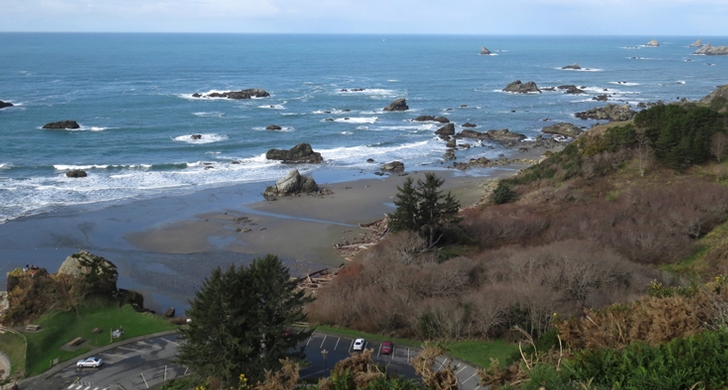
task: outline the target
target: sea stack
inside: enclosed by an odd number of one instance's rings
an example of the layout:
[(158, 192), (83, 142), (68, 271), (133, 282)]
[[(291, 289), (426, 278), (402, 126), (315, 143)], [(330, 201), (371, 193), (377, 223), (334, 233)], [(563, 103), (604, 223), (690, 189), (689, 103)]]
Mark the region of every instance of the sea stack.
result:
[(659, 41), (655, 39), (654, 39), (650, 41), (646, 44), (646, 46), (651, 47), (656, 47), (660, 46)]
[(482, 55), (490, 55), (493, 53), (485, 47), (483, 46), (479, 54)]
[(0, 101), (0, 109), (3, 108), (8, 107), (12, 107), (13, 105), (13, 104), (8, 102)]
[(697, 39), (696, 41), (689, 45), (689, 47), (699, 48), (704, 46), (700, 39)]

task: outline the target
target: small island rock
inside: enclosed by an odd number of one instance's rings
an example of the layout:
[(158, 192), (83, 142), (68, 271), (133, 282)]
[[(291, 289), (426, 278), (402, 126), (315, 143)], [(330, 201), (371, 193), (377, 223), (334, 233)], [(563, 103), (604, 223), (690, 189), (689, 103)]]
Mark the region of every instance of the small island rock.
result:
[(306, 143), (300, 143), (289, 150), (275, 149), (270, 149), (266, 154), (266, 158), (269, 160), (280, 160), (284, 163), (288, 164), (311, 163), (321, 163), (323, 159), (320, 153), (314, 152), (311, 146)]
[(483, 46), (479, 54), (482, 55), (490, 55), (493, 53), (485, 47)]
[(660, 45), (658, 41), (659, 40), (653, 39), (646, 43), (646, 46), (649, 47), (659, 47)]
[(728, 46), (712, 46), (709, 42), (702, 47), (694, 52), (694, 54), (699, 55), (728, 55)]
[(13, 105), (12, 103), (8, 102), (0, 101), (0, 109), (3, 108), (8, 107), (12, 107)]
[(693, 47), (698, 48), (702, 47), (705, 45), (700, 41), (702, 40), (698, 39), (696, 41), (689, 45), (689, 47)]
[(502, 90), (506, 92), (519, 93), (542, 93), (538, 87), (535, 82), (531, 81), (523, 83), (519, 80), (517, 80), (509, 84)]
[(74, 120), (64, 120), (62, 121), (47, 123), (41, 127), (44, 129), (76, 129), (80, 128), (80, 125)]
[(260, 88), (251, 88), (238, 91), (217, 92), (213, 92), (206, 94), (194, 93), (196, 94), (191, 95), (196, 98), (223, 98), (239, 100), (268, 97), (271, 95), (268, 92)]
[(78, 169), (76, 170), (71, 170), (66, 172), (66, 177), (73, 178), (80, 178), (87, 177), (87, 173), (83, 170)]
[(604, 107), (596, 108), (583, 112), (576, 113), (575, 116), (581, 119), (590, 119), (616, 121), (626, 121), (634, 118), (636, 112), (630, 109), (629, 105), (608, 104)]
[(453, 123), (449, 123), (435, 131), (435, 134), (442, 136), (451, 136), (455, 134), (455, 127)]
[(266, 126), (266, 130), (273, 131), (283, 130), (282, 129), (282, 127), (274, 124), (273, 124)]
[(404, 98), (398, 98), (382, 110), (387, 111), (405, 111), (409, 109), (409, 108), (406, 103), (406, 99)]
[(427, 121), (431, 121), (438, 122), (444, 124), (448, 123), (451, 121), (449, 119), (443, 116), (437, 117), (429, 115), (421, 115), (411, 120), (413, 121), (422, 122)]
[(543, 133), (550, 134), (562, 135), (563, 136), (575, 138), (583, 132), (582, 129), (570, 123), (563, 122), (561, 123), (557, 123), (553, 125), (545, 127), (542, 130)]
[(560, 69), (564, 70), (578, 70), (582, 69), (579, 65), (578, 63), (573, 63), (575, 64), (565, 66)]

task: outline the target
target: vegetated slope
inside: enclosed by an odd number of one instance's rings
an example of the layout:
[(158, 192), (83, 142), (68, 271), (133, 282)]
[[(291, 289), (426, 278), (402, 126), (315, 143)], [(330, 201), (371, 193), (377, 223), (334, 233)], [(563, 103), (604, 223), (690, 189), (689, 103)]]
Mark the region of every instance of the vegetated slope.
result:
[[(457, 244), (429, 252), (417, 234), (395, 234), (359, 256), (329, 287), (322, 289), (308, 310), (310, 321), (415, 337), (452, 339), (503, 336), (516, 325), (539, 337), (550, 329), (555, 312), (564, 317), (581, 315), (583, 309), (633, 301), (644, 294), (652, 280), (669, 286), (688, 282), (662, 270), (666, 265), (677, 264), (698, 251), (700, 240), (727, 219), (728, 203), (727, 169), (721, 162), (727, 149), (720, 146), (728, 124), (720, 102), (708, 101), (700, 104), (658, 105), (639, 114), (633, 122), (599, 126), (538, 165), (500, 183), (493, 197), (496, 204), (464, 211), (461, 226), (464, 232)], [(710, 265), (714, 271), (728, 263), (717, 255)]]

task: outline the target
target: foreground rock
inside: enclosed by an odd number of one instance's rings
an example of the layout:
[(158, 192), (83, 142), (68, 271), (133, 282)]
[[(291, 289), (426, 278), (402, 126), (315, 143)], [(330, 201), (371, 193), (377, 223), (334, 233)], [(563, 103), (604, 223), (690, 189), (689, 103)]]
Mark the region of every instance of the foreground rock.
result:
[(76, 129), (80, 128), (80, 125), (74, 120), (64, 120), (62, 121), (47, 123), (41, 127), (44, 129)]
[(0, 109), (3, 108), (8, 107), (12, 107), (13, 105), (12, 103), (8, 102), (0, 101)]
[(443, 116), (437, 117), (429, 115), (422, 115), (412, 119), (412, 121), (423, 122), (428, 121), (432, 121), (444, 124), (448, 123), (451, 121), (449, 119)]
[(728, 55), (728, 46), (712, 46), (709, 42), (702, 47), (694, 52), (694, 54), (701, 55)]
[(436, 133), (435, 134), (440, 136), (440, 138), (447, 139), (451, 136), (455, 135), (455, 127), (453, 123), (449, 123), (434, 132)]
[(523, 84), (520, 80), (516, 80), (505, 87), (503, 91), (507, 92), (516, 93), (542, 93), (538, 87), (535, 82), (531, 81)]
[(320, 153), (314, 152), (311, 146), (306, 143), (300, 143), (289, 150), (275, 149), (270, 149), (266, 154), (266, 158), (269, 160), (280, 160), (284, 163), (289, 164), (314, 163), (321, 163), (323, 159)]
[(87, 177), (87, 173), (83, 170), (77, 169), (79, 170), (71, 170), (66, 172), (66, 177), (73, 178), (80, 178)]
[(651, 47), (659, 47), (660, 45), (658, 41), (659, 40), (654, 39), (647, 42), (646, 46)]
[(698, 48), (702, 47), (705, 45), (700, 41), (702, 40), (698, 39), (696, 41), (689, 45), (689, 47), (693, 47)]
[(403, 163), (399, 161), (393, 161), (383, 165), (380, 169), (385, 172), (394, 172), (399, 173), (404, 171), (405, 167), (404, 163)]
[(196, 98), (225, 98), (239, 100), (249, 99), (254, 98), (259, 98), (268, 97), (271, 95), (266, 91), (259, 88), (256, 89), (252, 88), (248, 89), (237, 91), (217, 92), (213, 92), (206, 94), (194, 93), (196, 94), (191, 95)]
[(490, 55), (493, 53), (485, 47), (483, 46), (479, 54), (482, 55)]
[(633, 119), (636, 114), (636, 112), (630, 109), (629, 105), (624, 105), (608, 104), (604, 107), (596, 108), (583, 112), (575, 113), (576, 118), (585, 119), (605, 120), (614, 121), (625, 121)]
[(302, 194), (311, 194), (319, 191), (319, 188), (314, 179), (310, 176), (301, 176), (297, 169), (293, 169), (284, 177), (278, 179), (274, 185), (267, 187), (263, 193), (263, 196), (268, 199), (283, 196), (288, 196)]
[(575, 138), (583, 132), (582, 129), (570, 123), (563, 122), (561, 123), (557, 123), (553, 125), (545, 127), (542, 130), (543, 133), (549, 134), (562, 135), (562, 136)]
[(573, 63), (575, 64), (565, 66), (560, 69), (564, 70), (580, 70), (582, 69), (579, 65), (578, 63)]
[(409, 108), (406, 103), (406, 99), (404, 98), (398, 98), (382, 110), (387, 111), (405, 111), (409, 109)]

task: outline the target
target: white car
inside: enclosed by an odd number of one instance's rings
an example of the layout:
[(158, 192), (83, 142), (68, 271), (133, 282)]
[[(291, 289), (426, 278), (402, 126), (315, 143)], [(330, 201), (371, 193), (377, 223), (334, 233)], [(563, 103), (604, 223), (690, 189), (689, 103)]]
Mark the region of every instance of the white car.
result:
[(102, 364), (102, 359), (100, 358), (94, 357), (91, 357), (77, 361), (77, 367), (80, 368), (89, 368), (87, 367), (97, 368), (101, 366)]
[(365, 344), (365, 340), (363, 338), (359, 338), (355, 340), (353, 344), (352, 350), (357, 351), (362, 351), (364, 348)]

